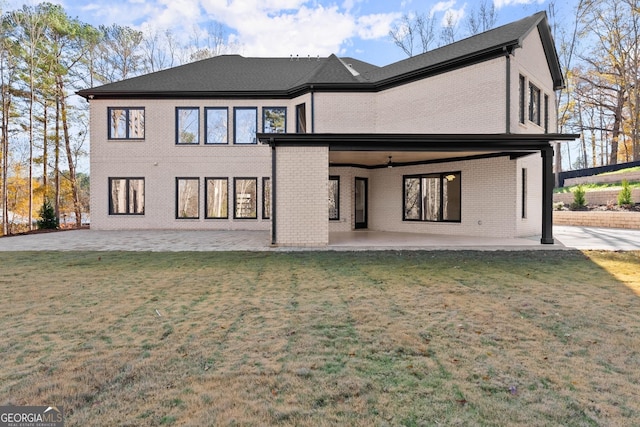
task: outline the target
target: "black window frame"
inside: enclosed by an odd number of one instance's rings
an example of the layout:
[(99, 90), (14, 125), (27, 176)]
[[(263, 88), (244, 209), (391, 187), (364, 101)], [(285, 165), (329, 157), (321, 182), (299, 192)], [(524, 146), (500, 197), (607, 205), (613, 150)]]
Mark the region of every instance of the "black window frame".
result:
[(268, 220), (271, 219), (272, 206), (271, 187), (271, 181), (270, 177), (262, 177), (262, 219)]
[[(189, 146), (200, 145), (200, 107), (196, 107), (190, 106), (188, 107), (180, 106), (175, 108), (175, 144), (182, 146)], [(180, 142), (180, 110), (196, 111), (197, 125), (196, 142)]]
[[(286, 133), (287, 125), (287, 107), (281, 106), (269, 106), (262, 108), (262, 129), (263, 133), (275, 133), (279, 134)], [(266, 116), (268, 110), (283, 110), (284, 116), (284, 123), (281, 132), (275, 131), (275, 132), (271, 130), (266, 128), (266, 122), (267, 124)]]
[[(145, 140), (146, 136), (146, 111), (145, 107), (107, 107), (107, 126), (108, 132), (107, 139), (116, 141), (131, 140)], [(125, 129), (126, 129), (125, 134), (126, 133), (125, 137), (117, 137), (112, 134), (112, 110), (121, 110), (125, 111), (125, 120), (126, 124)], [(143, 123), (142, 129), (143, 133), (142, 137), (137, 136), (133, 138), (130, 134), (131, 127), (130, 124), (131, 119), (130, 116), (130, 110), (142, 111)]]
[[(229, 219), (229, 177), (205, 177), (204, 179), (205, 187), (204, 185), (205, 195), (205, 211), (204, 215), (205, 219), (209, 219), (224, 220)], [(226, 214), (223, 216), (209, 216), (209, 188), (208, 183), (215, 180), (216, 181), (225, 181), (226, 185)]]
[(533, 83), (529, 82), (529, 121), (539, 126), (541, 123), (541, 114), (540, 110), (541, 104), (541, 90)]
[[(443, 223), (462, 223), (462, 171), (449, 171), (447, 172), (403, 175), (402, 185), (403, 211), (402, 215), (403, 221), (418, 222)], [(419, 219), (407, 218), (406, 179), (418, 179), (420, 180), (418, 193), (422, 196), (423, 192), (422, 187), (422, 179), (426, 178), (438, 178), (440, 183), (439, 194), (439, 206), (438, 219), (434, 220), (430, 219), (421, 219), (425, 216), (422, 210), (422, 203), (419, 207)], [(444, 193), (442, 183), (447, 177), (452, 175), (457, 176), (459, 184), (460, 201), (457, 214), (457, 219), (444, 219)]]
[[(205, 138), (204, 143), (206, 145), (229, 145), (229, 107), (205, 107), (204, 110)], [(209, 141), (209, 117), (208, 112), (214, 110), (224, 110), (226, 113), (226, 137), (224, 142), (213, 142)]]
[(526, 100), (526, 80), (523, 75), (519, 75), (519, 121), (521, 124), (525, 124), (526, 116), (525, 110)]
[(545, 133), (549, 133), (549, 96), (546, 94), (544, 94), (544, 131)]
[[(329, 182), (334, 181), (338, 182), (337, 183), (337, 188), (336, 192), (337, 192), (335, 199), (335, 204), (336, 208), (335, 209), (336, 213), (333, 217), (330, 210), (329, 211), (328, 216), (330, 221), (339, 221), (340, 219), (340, 176), (336, 175), (331, 175), (333, 176), (329, 176)], [(329, 210), (332, 205), (330, 204), (329, 204)]]
[[(175, 215), (176, 219), (183, 220), (187, 220), (200, 219), (200, 177), (175, 177)], [(180, 216), (180, 202), (179, 198), (180, 192), (179, 186), (182, 180), (197, 181), (197, 199), (196, 216)]]
[[(241, 220), (256, 220), (258, 217), (258, 200), (257, 202), (258, 194), (258, 177), (234, 177), (233, 194), (233, 218)], [(253, 180), (255, 183), (255, 189), (256, 195), (254, 205), (255, 203), (255, 212), (254, 216), (238, 216), (238, 181), (242, 180)]]
[[(126, 215), (127, 216), (135, 215), (136, 216), (140, 216), (145, 215), (146, 203), (146, 183), (144, 177), (108, 177), (108, 190), (109, 198), (108, 205), (109, 215), (118, 216)], [(124, 180), (125, 182), (126, 193), (125, 196), (125, 204), (127, 212), (114, 212), (113, 207), (113, 200), (112, 196), (113, 186), (113, 180)], [(143, 184), (143, 207), (142, 212), (130, 212), (131, 199), (131, 195), (129, 191), (130, 187), (130, 181), (134, 180), (141, 180)]]
[[(234, 145), (257, 145), (257, 140), (256, 134), (258, 127), (258, 107), (234, 107), (233, 120)], [(255, 117), (254, 130), (252, 142), (238, 142), (238, 111), (250, 111), (251, 109), (254, 113)]]
[(306, 112), (306, 103), (303, 103), (296, 105), (295, 110), (296, 108), (296, 133), (307, 133)]

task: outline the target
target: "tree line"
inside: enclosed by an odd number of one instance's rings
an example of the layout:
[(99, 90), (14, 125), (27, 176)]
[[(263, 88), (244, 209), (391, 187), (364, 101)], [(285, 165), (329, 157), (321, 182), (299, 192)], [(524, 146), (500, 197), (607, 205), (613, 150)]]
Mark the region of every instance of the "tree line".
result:
[(225, 36), (221, 26), (214, 24), (204, 32), (194, 31), (188, 42), (180, 43), (172, 32), (148, 29), (144, 32), (116, 24), (94, 27), (68, 15), (61, 6), (47, 2), (1, 13), (0, 21), (0, 198), (2, 235), (32, 229), (39, 212), (45, 204), (50, 204), (59, 223), (71, 222), (79, 227), (89, 210), (89, 180), (86, 174), (78, 171), (78, 162), (86, 162), (88, 154), (88, 105), (73, 94), (78, 90), (108, 83), (225, 53), (236, 48), (225, 44)]

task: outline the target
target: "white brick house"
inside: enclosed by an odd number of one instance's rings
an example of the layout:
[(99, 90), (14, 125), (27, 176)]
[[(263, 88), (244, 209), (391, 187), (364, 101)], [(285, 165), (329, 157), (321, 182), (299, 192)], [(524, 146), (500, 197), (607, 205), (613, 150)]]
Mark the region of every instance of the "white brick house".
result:
[(95, 229), (148, 229), (271, 230), (273, 245), (327, 246), (331, 232), (360, 229), (458, 235), (512, 237), (542, 235), (541, 243), (552, 243), (552, 142), (576, 138), (556, 133), (555, 91), (563, 86), (563, 78), (545, 12), (381, 68), (350, 58), (246, 58), (236, 55), (222, 56), (78, 92), (91, 103), (91, 226)]

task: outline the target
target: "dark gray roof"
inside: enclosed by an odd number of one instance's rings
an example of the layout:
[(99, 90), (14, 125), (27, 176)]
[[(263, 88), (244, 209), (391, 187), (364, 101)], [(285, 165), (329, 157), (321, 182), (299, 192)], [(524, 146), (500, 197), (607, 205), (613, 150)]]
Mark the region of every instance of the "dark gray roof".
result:
[(431, 51), (382, 67), (377, 66), (352, 58), (339, 58), (333, 54), (328, 57), (249, 58), (238, 55), (223, 55), (78, 92), (82, 97), (129, 98), (185, 97), (228, 98), (234, 97), (269, 98), (288, 98), (312, 90), (375, 91), (506, 54), (521, 46), (524, 38), (536, 28), (540, 33), (547, 60), (556, 88), (562, 87), (563, 79), (545, 12), (540, 12), (526, 18)]

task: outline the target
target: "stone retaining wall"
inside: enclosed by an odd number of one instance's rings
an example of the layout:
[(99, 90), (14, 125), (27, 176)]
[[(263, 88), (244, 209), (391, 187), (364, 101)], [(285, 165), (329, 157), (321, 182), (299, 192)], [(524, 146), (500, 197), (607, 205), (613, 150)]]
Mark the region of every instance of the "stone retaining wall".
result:
[(587, 226), (592, 227), (620, 228), (631, 229), (640, 229), (640, 213), (636, 212), (597, 211), (553, 211), (553, 224), (558, 225)]

